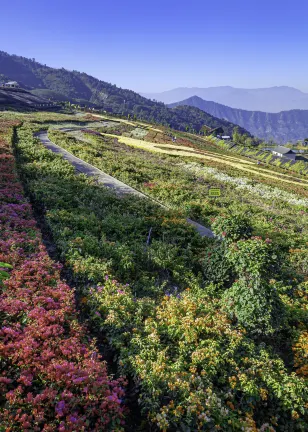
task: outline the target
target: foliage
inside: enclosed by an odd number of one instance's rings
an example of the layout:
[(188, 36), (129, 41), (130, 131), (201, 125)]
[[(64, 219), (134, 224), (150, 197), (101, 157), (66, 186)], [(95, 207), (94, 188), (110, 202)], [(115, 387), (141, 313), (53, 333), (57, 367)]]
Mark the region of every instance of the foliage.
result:
[(156, 305), (153, 301), (146, 298), (135, 299), (130, 286), (123, 286), (115, 281), (107, 278), (93, 290), (87, 298), (87, 302), (95, 327), (106, 334), (110, 342), (119, 354), (117, 357), (119, 366), (122, 371), (135, 377), (140, 387), (139, 401), (144, 412), (149, 414), (151, 420), (158, 425), (160, 430), (171, 430), (178, 427), (185, 430), (206, 430), (218, 426), (225, 431), (235, 431), (254, 426), (255, 430), (262, 430), (265, 424), (295, 428), (294, 420), (288, 419), (287, 411), (291, 409), (293, 418), (299, 417), (298, 410), (303, 402), (307, 390), (304, 382), (293, 376), (289, 376), (281, 360), (272, 356), (264, 346), (255, 345), (242, 330), (236, 330), (219, 307), (219, 302), (208, 297), (203, 290), (186, 290), (180, 294), (167, 295)]
[(240, 240), (230, 245), (226, 255), (239, 277), (239, 278), (225, 294), (224, 299), (228, 311), (235, 316), (238, 322), (252, 334), (272, 334), (281, 329), (285, 323), (284, 316), (284, 307), (274, 285), (269, 282), (269, 274), (271, 279), (275, 276), (281, 267), (277, 254), (273, 250), (272, 244), (269, 239), (263, 240), (259, 237), (255, 237), (245, 240)]
[[(228, 169), (227, 182), (220, 165), (210, 165), (215, 172), (196, 173), (189, 170), (184, 157), (178, 165), (174, 158), (133, 149), (89, 134), (81, 136), (90, 142), (62, 138), (62, 134), (54, 134), (68, 150), (166, 203), (172, 203), (174, 209), (170, 212), (137, 197), (119, 197), (82, 175), (76, 176), (72, 167), (59, 156), (48, 151), (32, 136), (46, 117), (41, 114), (23, 118), (24, 123), (15, 135), (15, 147), (20, 177), (40, 219), (50, 234), (75, 286), (79, 304), (102, 348), (111, 350), (118, 373), (128, 377), (131, 398), (137, 395), (141, 412), (141, 430), (175, 430), (272, 431), (276, 430), (305, 431), (307, 420), (307, 295), (304, 273), (295, 273), (293, 254), (303, 256), (297, 268), (305, 271), (305, 243), (307, 239), (305, 220), (305, 203), (298, 204), (304, 190), (293, 189), (295, 202), (274, 198), (278, 192), (270, 188), (270, 199), (257, 194), (258, 185), (248, 182), (240, 197), (235, 186), (243, 182), (236, 169)], [(191, 213), (208, 222), (215, 216), (220, 230), (226, 224), (234, 241), (201, 239), (184, 220)], [(31, 253), (41, 241), (34, 225), (29, 224), (28, 231), (27, 254)], [(222, 196), (217, 200), (208, 199), (208, 185), (222, 186)], [(48, 286), (43, 269), (39, 285), (52, 297), (55, 286)], [(29, 293), (23, 287), (21, 293), (11, 297), (24, 299)], [(250, 225), (254, 232), (262, 233), (262, 238), (250, 238)], [(55, 405), (60, 415), (66, 408), (66, 404)], [(227, 293), (234, 295), (235, 304), (228, 304)], [(17, 246), (10, 251), (18, 259), (19, 255)], [(32, 221), (31, 208), (27, 206), (27, 218)], [(15, 220), (11, 208), (10, 221)], [(290, 252), (299, 249), (303, 252)]]
[(231, 243), (237, 241), (241, 239), (245, 239), (249, 238), (252, 234), (252, 228), (248, 219), (240, 215), (228, 216), (230, 217), (219, 216), (215, 218), (212, 224), (212, 228), (215, 234), (216, 235), (224, 239), (227, 243)]
[(107, 368), (85, 328), (79, 324), (75, 305), (74, 292), (60, 278), (61, 266), (55, 263), (49, 258), (32, 214), (32, 208), (23, 196), (23, 190), (16, 174), (10, 141), (10, 131), (14, 124), (1, 121), (0, 127), (0, 267), (11, 270), (8, 279), (4, 281), (1, 273), (0, 299), (0, 408), (1, 430), (12, 431), (58, 431), (66, 432), (78, 430), (89, 431), (123, 431), (124, 415), (122, 403), (125, 381), (121, 378), (117, 380), (108, 377)]
[[(25, 126), (17, 132), (19, 140), (16, 145), (20, 174), (37, 210), (43, 209), (46, 221), (63, 260), (72, 271), (84, 311), (96, 332), (106, 339), (113, 350), (119, 371), (129, 377), (133, 391), (138, 393), (143, 418), (151, 421), (161, 430), (203, 430), (220, 429), (225, 431), (248, 430), (305, 430), (307, 387), (303, 379), (290, 372), (292, 365), (284, 363), (275, 339), (281, 325), (271, 319), (282, 316), (281, 302), (269, 289), (268, 273), (276, 277), (275, 287), (280, 284), (286, 304), (295, 300), (293, 294), (296, 284), (291, 281), (289, 290), (285, 288), (286, 281), (274, 256), (277, 247), (268, 241), (249, 237), (249, 223), (240, 216), (228, 222), (233, 242), (202, 241), (184, 221), (183, 214), (174, 211), (167, 212), (145, 200), (119, 198), (82, 176), (76, 177), (67, 162), (43, 148), (31, 135), (37, 126)], [(196, 184), (194, 177), (179, 168), (166, 170), (171, 160), (159, 156), (159, 163), (147, 153), (141, 158), (139, 153), (126, 150), (134, 165), (125, 165), (129, 158), (106, 157), (105, 150), (100, 149), (100, 156), (116, 173), (145, 186), (149, 193), (166, 193), (165, 175), (172, 173), (172, 181), (175, 186), (167, 197), (174, 195), (174, 203), (185, 203)], [(245, 308), (244, 299), (250, 283), (256, 284), (261, 282), (263, 296), (254, 295), (252, 301), (263, 303), (263, 320), (258, 303), (254, 306), (252, 318)], [(232, 321), (232, 310), (224, 311), (226, 293), (231, 292), (239, 281), (244, 292), (236, 292), (236, 300), (241, 308), (236, 310), (239, 319)], [(303, 371), (303, 336), (296, 334), (298, 370)], [(298, 319), (304, 315), (305, 302), (288, 306), (299, 310), (291, 325), (300, 325)], [(83, 154), (92, 156), (98, 149), (84, 147)], [(216, 265), (220, 258), (229, 262), (218, 271)], [(260, 211), (255, 217), (265, 222), (266, 217)], [(145, 244), (151, 227), (152, 232), (150, 244)], [(218, 220), (217, 224), (222, 226), (226, 221)]]
[(8, 270), (11, 270), (13, 267), (9, 264), (2, 262), (0, 262), (0, 287), (3, 286), (3, 281), (8, 278), (9, 278), (10, 274), (9, 275)]
[[(226, 257), (227, 250), (227, 246), (226, 242), (218, 241), (206, 248), (202, 253), (200, 257), (200, 263), (202, 267), (202, 271), (205, 279), (207, 282), (212, 283), (219, 287), (221, 285), (226, 285), (231, 279), (234, 273), (231, 264)], [(206, 290), (209, 290), (208, 286)]]

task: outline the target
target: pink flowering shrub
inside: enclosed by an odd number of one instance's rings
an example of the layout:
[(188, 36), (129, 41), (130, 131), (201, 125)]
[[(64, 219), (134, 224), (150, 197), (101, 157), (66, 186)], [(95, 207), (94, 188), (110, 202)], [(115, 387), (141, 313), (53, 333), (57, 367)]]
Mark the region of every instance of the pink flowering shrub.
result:
[(79, 324), (74, 299), (74, 291), (60, 279), (60, 265), (54, 263), (48, 256), (33, 218), (31, 206), (25, 201), (22, 188), (15, 173), (14, 160), (7, 138), (10, 128), (14, 125), (0, 123), (0, 261), (11, 265), (9, 277), (0, 284), (0, 431), (13, 431), (122, 431), (124, 423), (124, 410), (122, 403), (125, 381), (122, 379), (114, 380), (108, 377), (106, 364), (102, 360), (88, 336), (84, 327)]

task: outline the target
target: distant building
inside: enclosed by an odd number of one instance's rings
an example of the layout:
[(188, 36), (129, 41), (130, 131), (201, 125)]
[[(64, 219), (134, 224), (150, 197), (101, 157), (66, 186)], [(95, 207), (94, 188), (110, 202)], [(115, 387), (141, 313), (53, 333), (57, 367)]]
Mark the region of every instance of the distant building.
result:
[(211, 135), (215, 136), (224, 134), (224, 131), (222, 127), (216, 127), (218, 128), (210, 129), (208, 132), (209, 135)]
[(221, 136), (221, 139), (224, 140), (231, 140), (231, 137), (229, 136)]
[(14, 88), (18, 88), (20, 87), (18, 83), (19, 82), (14, 81), (10, 81), (6, 83), (5, 82), (5, 87)]
[(292, 150), (289, 148), (287, 148), (282, 146), (278, 146), (272, 149), (271, 150), (273, 155), (275, 155), (282, 158), (287, 158), (293, 160), (297, 159), (296, 158), (296, 153)]

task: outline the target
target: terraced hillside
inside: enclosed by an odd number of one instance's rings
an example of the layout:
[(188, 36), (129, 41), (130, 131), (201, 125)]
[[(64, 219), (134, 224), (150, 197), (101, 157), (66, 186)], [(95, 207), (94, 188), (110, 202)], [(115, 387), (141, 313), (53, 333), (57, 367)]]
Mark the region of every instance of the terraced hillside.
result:
[[(209, 139), (155, 125), (106, 117), (41, 113), (22, 114), (0, 113), (0, 128), (5, 145), (1, 147), (0, 164), (10, 163), (10, 170), (0, 170), (0, 220), (6, 224), (0, 231), (0, 386), (3, 396), (0, 401), (1, 427), (16, 429), (107, 431), (206, 431), (241, 432), (305, 431), (308, 418), (307, 353), (308, 215), (308, 183), (306, 178), (229, 153)], [(69, 162), (46, 148), (34, 134), (47, 129), (49, 139), (71, 153), (168, 207), (134, 195), (118, 195), (86, 175), (77, 173)], [(201, 237), (186, 221), (187, 216), (214, 230), (215, 238)], [(40, 234), (33, 220), (33, 208), (50, 256), (42, 246)], [(67, 283), (62, 282), (54, 260), (60, 260)], [(31, 204), (23, 196), (19, 179)], [(85, 327), (79, 326), (77, 318), (84, 321)], [(211, 195), (213, 189), (221, 193)]]

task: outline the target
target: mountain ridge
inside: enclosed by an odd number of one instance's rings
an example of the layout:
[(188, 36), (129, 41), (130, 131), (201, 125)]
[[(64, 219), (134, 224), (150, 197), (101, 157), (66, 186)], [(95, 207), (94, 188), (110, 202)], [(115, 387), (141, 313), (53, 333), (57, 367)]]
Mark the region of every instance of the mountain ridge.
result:
[(278, 86), (266, 88), (250, 89), (244, 89), (227, 86), (220, 86), (218, 87), (210, 87), (206, 88), (194, 87), (189, 88), (185, 87), (181, 87), (160, 93), (139, 93), (143, 96), (163, 102), (167, 104), (175, 103), (190, 98), (188, 97), (197, 96), (205, 100), (219, 103), (234, 108), (252, 111), (259, 111), (273, 113), (295, 109), (308, 109), (308, 93), (305, 93), (295, 88), (287, 86)]
[[(46, 97), (46, 93), (52, 98), (60, 98), (87, 105), (97, 107), (116, 114), (131, 115), (141, 119), (162, 124), (180, 130), (185, 130), (187, 126), (199, 132), (204, 125), (214, 128), (222, 127), (226, 134), (232, 134), (233, 129), (236, 125), (214, 117), (194, 107), (184, 108), (180, 107), (172, 109), (161, 103), (152, 101), (143, 97), (134, 91), (120, 88), (113, 84), (98, 79), (83, 72), (69, 71), (63, 68), (57, 69), (42, 64), (32, 59), (9, 54), (0, 50), (0, 74), (20, 83), (25, 89), (30, 90), (38, 96)], [(240, 132), (250, 134), (241, 127)]]
[(282, 111), (279, 113), (265, 113), (261, 111), (252, 111), (237, 109), (211, 101), (206, 101), (196, 95), (185, 100), (175, 103), (167, 105), (173, 108), (179, 106), (194, 106), (216, 117), (238, 124), (249, 131), (253, 135), (266, 140), (273, 138), (276, 142), (282, 144), (288, 141), (295, 141), (305, 139), (308, 135), (308, 110), (296, 110)]

